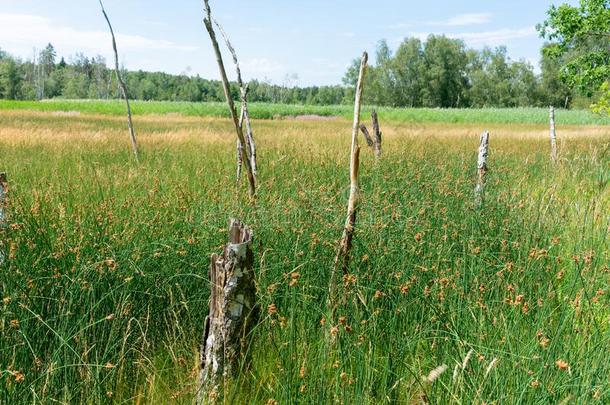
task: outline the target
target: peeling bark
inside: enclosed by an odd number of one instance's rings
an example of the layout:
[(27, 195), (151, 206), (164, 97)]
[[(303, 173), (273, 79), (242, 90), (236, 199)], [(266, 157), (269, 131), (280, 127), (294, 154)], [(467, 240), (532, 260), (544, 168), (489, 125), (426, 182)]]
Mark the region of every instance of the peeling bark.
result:
[(204, 332), (201, 344), (198, 403), (212, 403), (221, 395), (224, 385), (237, 375), (240, 363), (247, 360), (248, 349), (251, 338), (250, 334), (258, 319), (258, 308), (256, 304), (256, 291), (253, 268), (252, 231), (238, 220), (231, 219), (229, 229), (229, 243), (226, 245), (222, 256), (212, 255), (209, 273), (211, 293), (209, 305), (209, 313), (205, 320)]
[(486, 179), (486, 175), (488, 171), (487, 160), (488, 155), (489, 139), (489, 132), (485, 131), (480, 138), (480, 142), (477, 166), (478, 175), (477, 182), (475, 189), (475, 204), (476, 208), (480, 208), (483, 204), (485, 187)]

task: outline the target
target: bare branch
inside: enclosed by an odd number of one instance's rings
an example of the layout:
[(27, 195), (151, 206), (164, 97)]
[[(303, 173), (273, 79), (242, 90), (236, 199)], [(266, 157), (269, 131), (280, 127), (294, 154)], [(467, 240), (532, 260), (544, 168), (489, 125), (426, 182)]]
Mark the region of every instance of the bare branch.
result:
[(132, 120), (132, 117), (129, 99), (125, 83), (122, 77), (120, 70), (118, 54), (115, 36), (111, 23), (103, 5), (102, 0), (99, 0), (100, 7), (109, 28), (112, 38), (112, 43), (115, 61), (115, 72), (121, 91), (126, 103), (128, 123), (130, 137), (132, 149), (137, 163), (140, 163), (139, 152), (137, 142)]
[(368, 146), (373, 147), (374, 143), (367, 128), (364, 124), (360, 124), (360, 129), (364, 136), (368, 145)]
[(228, 36), (218, 21), (214, 19), (214, 23), (218, 29), (228, 49), (232, 56), (236, 71), (238, 85), (240, 89), (241, 111), (240, 125), (243, 132), (243, 124), (245, 121), (246, 127), (246, 145), (248, 149), (252, 168), (255, 178), (257, 174), (256, 149), (248, 108), (247, 100), (248, 86), (244, 84), (236, 52), (229, 39)]
[[(230, 91), (230, 86), (224, 65), (223, 59), (213, 27), (211, 11), (209, 4), (209, 0), (204, 0), (204, 7), (205, 13), (204, 24), (209, 34), (212, 45), (214, 50), (222, 81), (224, 94), (229, 108), (236, 132), (237, 138), (242, 145), (246, 145), (246, 141), (244, 136), (242, 127), (239, 124), (239, 119)], [(250, 158), (250, 154), (247, 148), (244, 148), (242, 156), (244, 165), (245, 165), (249, 184), (249, 193), (251, 197), (255, 197), (256, 193), (256, 180), (253, 172)]]

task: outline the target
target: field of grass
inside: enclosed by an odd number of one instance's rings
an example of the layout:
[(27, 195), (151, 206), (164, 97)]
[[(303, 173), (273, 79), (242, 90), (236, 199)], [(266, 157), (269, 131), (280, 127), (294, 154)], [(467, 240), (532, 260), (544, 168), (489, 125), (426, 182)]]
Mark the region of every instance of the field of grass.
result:
[[(50, 103), (0, 103), (0, 171), (8, 171), (10, 224), (0, 235), (8, 259), (0, 268), (0, 403), (191, 403), (196, 390), (198, 348), (209, 295), (207, 275), (210, 253), (219, 253), (226, 239), (228, 217), (240, 217), (253, 228), (258, 295), (263, 316), (253, 335), (252, 366), (226, 392), (226, 403), (290, 404), (295, 403), (416, 403), (425, 396), (430, 403), (609, 403), (610, 399), (609, 239), (610, 223), (610, 129), (583, 112), (558, 113), (558, 121), (569, 119), (588, 126), (558, 125), (561, 159), (556, 165), (550, 163), (545, 110), (490, 111), (382, 110), (380, 116), (385, 143), (381, 161), (375, 164), (371, 150), (363, 148), (361, 161), (362, 196), (349, 277), (344, 282), (345, 305), (337, 310), (343, 322), (331, 326), (326, 311), (327, 286), (337, 241), (341, 235), (347, 200), (350, 121), (254, 120), (259, 153), (259, 193), (256, 207), (247, 204), (245, 183), (235, 192), (235, 143), (229, 120), (207, 116), (224, 114), (219, 107), (171, 104), (186, 115), (158, 115), (171, 112), (169, 104), (137, 103), (135, 122), (143, 157), (140, 167), (133, 162), (124, 120), (118, 103), (64, 104), (60, 110), (84, 112), (80, 114), (42, 112)], [(472, 208), (478, 135), (484, 128), (491, 131), (488, 186), (483, 211)], [(441, 364), (449, 368), (431, 385), (422, 378)], [(253, 106), (256, 111), (287, 110), (294, 107)], [(340, 116), (348, 115), (348, 107), (334, 107)]]
[[(382, 107), (377, 109), (386, 120), (405, 123), (452, 123), (475, 124), (491, 123), (518, 124), (548, 124), (548, 109), (542, 108), (501, 109), (497, 108), (481, 109), (393, 108)], [(0, 110), (28, 110), (46, 112), (74, 112), (123, 116), (125, 112), (125, 106), (123, 101), (46, 100), (42, 102), (34, 101), (18, 101), (0, 100)], [(350, 119), (353, 115), (353, 107), (349, 105), (325, 106), (272, 104), (264, 103), (250, 103), (250, 113), (253, 118), (262, 119), (282, 118), (303, 115), (316, 115), (328, 117), (340, 117)], [(132, 104), (134, 115), (157, 115), (178, 114), (186, 116), (213, 117), (230, 117), (225, 103), (154, 102), (136, 102)], [(586, 110), (558, 110), (556, 118), (558, 125), (610, 125), (610, 118), (594, 114)]]

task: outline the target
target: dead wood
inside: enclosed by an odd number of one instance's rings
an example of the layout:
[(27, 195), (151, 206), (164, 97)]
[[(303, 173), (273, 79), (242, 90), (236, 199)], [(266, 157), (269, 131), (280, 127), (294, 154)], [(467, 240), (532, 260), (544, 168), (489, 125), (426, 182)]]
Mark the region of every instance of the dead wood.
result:
[(556, 134), (555, 119), (555, 109), (551, 105), (549, 114), (550, 122), (550, 132), (551, 154), (551, 158), (553, 162), (557, 162), (558, 157), (557, 144)]
[(250, 117), (249, 116), (247, 98), (249, 87), (243, 83), (241, 72), (236, 52), (229, 39), (228, 36), (218, 21), (214, 20), (214, 22), (222, 36), (228, 49), (232, 56), (236, 71), (237, 79), (237, 83), (240, 89), (241, 106), (240, 125), (243, 132), (243, 124), (245, 121), (246, 127), (246, 141), (252, 168), (255, 177), (257, 174), (256, 145), (254, 140)]
[[(209, 0), (204, 0), (204, 7), (205, 13), (204, 24), (208, 32), (215, 54), (217, 62), (225, 96), (236, 132), (238, 141), (243, 145), (247, 145), (242, 128), (239, 124), (239, 118), (230, 91), (230, 86), (224, 65), (222, 56), (213, 26), (213, 21), (211, 15), (211, 10), (209, 4)], [(246, 174), (248, 178), (250, 196), (254, 198), (256, 194), (256, 181), (251, 162), (250, 151), (246, 148), (242, 148), (242, 159), (246, 169)]]
[(347, 215), (343, 233), (334, 262), (334, 266), (331, 275), (329, 290), (330, 305), (336, 305), (337, 297), (335, 297), (337, 286), (337, 279), (340, 271), (345, 276), (348, 272), (349, 259), (356, 222), (358, 197), (359, 191), (359, 158), (360, 148), (358, 144), (358, 132), (360, 128), (360, 122), (361, 102), (368, 57), (368, 55), (365, 51), (362, 56), (357, 86), (356, 91), (350, 155), (350, 193), (348, 203)]
[(205, 319), (204, 330), (201, 343), (198, 403), (212, 403), (222, 396), (224, 387), (232, 381), (238, 374), (240, 366), (247, 362), (252, 330), (258, 319), (258, 308), (256, 304), (256, 288), (253, 267), (252, 230), (238, 220), (232, 219), (229, 225), (229, 240), (222, 255), (212, 255), (209, 273), (210, 281), (210, 291), (209, 312)]
[(483, 204), (486, 180), (486, 175), (488, 171), (487, 161), (489, 144), (489, 133), (490, 132), (486, 131), (481, 134), (480, 139), (480, 143), (477, 164), (477, 183), (475, 187), (475, 207), (480, 208)]
[(134, 128), (132, 120), (132, 116), (128, 94), (125, 83), (122, 77), (120, 70), (117, 46), (115, 36), (111, 23), (103, 5), (102, 0), (99, 0), (102, 12), (107, 23), (112, 37), (112, 44), (114, 53), (115, 65), (115, 72), (123, 98), (125, 99), (127, 111), (128, 126), (132, 149), (137, 163), (140, 163), (139, 151)]
[(373, 135), (371, 135), (367, 127), (363, 124), (360, 125), (360, 129), (364, 136), (367, 142), (368, 146), (372, 148), (374, 152), (376, 159), (380, 159), (381, 153), (382, 133), (381, 133), (377, 114), (374, 109), (371, 114), (372, 121)]

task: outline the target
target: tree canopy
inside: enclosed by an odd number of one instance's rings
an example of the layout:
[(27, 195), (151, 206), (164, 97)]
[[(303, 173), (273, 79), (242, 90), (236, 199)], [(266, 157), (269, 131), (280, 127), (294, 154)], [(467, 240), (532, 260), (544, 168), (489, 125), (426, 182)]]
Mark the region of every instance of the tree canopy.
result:
[(553, 6), (548, 10), (548, 19), (537, 27), (541, 36), (551, 42), (544, 48), (546, 56), (561, 61), (560, 78), (570, 87), (590, 96), (598, 91), (602, 92), (601, 102), (608, 98), (608, 82), (610, 78), (610, 0), (580, 0), (580, 6), (560, 5), (559, 7)]
[[(365, 88), (365, 102), (372, 105), (402, 107), (516, 107), (552, 105), (568, 107), (572, 97), (572, 89), (560, 80), (562, 63), (547, 52), (543, 53), (540, 75), (535, 74), (533, 67), (528, 62), (511, 60), (505, 47), (487, 48), (480, 50), (468, 49), (463, 41), (440, 35), (432, 35), (423, 41), (417, 38), (407, 38), (394, 50), (383, 40), (378, 43), (375, 60), (370, 67)], [(115, 99), (120, 97), (117, 81), (102, 56), (89, 57), (79, 53), (67, 60), (59, 58), (50, 43), (33, 60), (23, 61), (0, 50), (0, 98), (19, 99), (65, 98), (72, 99)], [(123, 72), (130, 98), (140, 100), (179, 101), (223, 101), (224, 97), (220, 82), (186, 74), (176, 75), (159, 72), (129, 71)], [(286, 83), (279, 85), (253, 80), (249, 85), (249, 99), (253, 102), (326, 105), (352, 103), (360, 61), (356, 60), (347, 70), (342, 85), (298, 87)], [(231, 92), (237, 100), (239, 92), (236, 85), (232, 83)]]

